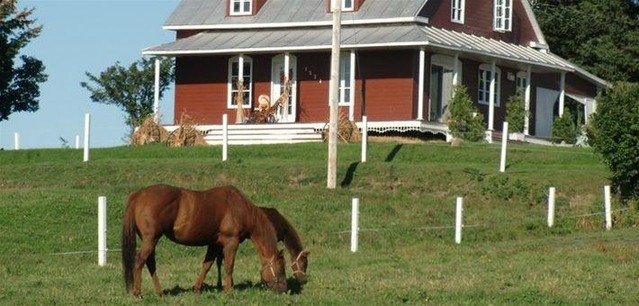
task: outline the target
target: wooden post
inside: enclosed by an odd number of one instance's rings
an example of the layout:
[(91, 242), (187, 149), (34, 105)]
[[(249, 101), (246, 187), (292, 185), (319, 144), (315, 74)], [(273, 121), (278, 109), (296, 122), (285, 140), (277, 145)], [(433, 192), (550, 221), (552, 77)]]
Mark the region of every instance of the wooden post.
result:
[(338, 118), (339, 114), (338, 105), (339, 75), (340, 46), (341, 40), (341, 5), (339, 0), (331, 0), (331, 6), (333, 10), (332, 50), (331, 55), (331, 76), (329, 88), (329, 130), (328, 153), (327, 188), (332, 189), (336, 189), (337, 148)]
[(89, 113), (85, 114), (84, 134), (84, 138), (83, 157), (83, 161), (85, 162), (89, 161), (89, 152), (90, 132), (90, 117), (91, 117)]
[(503, 173), (505, 172), (506, 164), (507, 145), (508, 137), (508, 122), (503, 121), (502, 138), (501, 155), (500, 162), (500, 166), (499, 171)]
[(548, 217), (547, 219), (548, 227), (553, 227), (554, 223), (555, 209), (555, 187), (551, 187), (549, 188), (548, 201)]
[(154, 121), (159, 124), (159, 107), (160, 85), (160, 65), (161, 63), (159, 58), (155, 58), (155, 65), (154, 86), (154, 103), (153, 107), (154, 117)]
[(105, 266), (107, 261), (107, 228), (106, 224), (107, 220), (107, 200), (105, 196), (100, 196), (98, 199), (98, 262), (99, 266)]
[(352, 216), (351, 239), (351, 252), (356, 252), (358, 248), (358, 238), (359, 224), (358, 220), (359, 212), (359, 198), (353, 198), (352, 201)]
[(361, 153), (361, 161), (362, 163), (366, 162), (367, 158), (367, 141), (368, 143), (367, 136), (368, 138), (367, 129), (367, 116), (362, 116), (362, 131), (361, 135), (362, 139), (361, 146), (362, 144)]
[(227, 114), (223, 114), (222, 132), (223, 142), (222, 147), (223, 145), (222, 152), (222, 161), (226, 161), (228, 156), (228, 116)]
[(463, 198), (461, 197), (457, 197), (456, 203), (455, 236), (455, 243), (460, 244), (462, 240), (462, 229), (463, 225), (462, 223), (463, 217), (462, 219), (463, 209)]
[(612, 228), (611, 209), (611, 195), (610, 186), (605, 184), (604, 189), (604, 206), (605, 220), (605, 224), (606, 230), (610, 230)]

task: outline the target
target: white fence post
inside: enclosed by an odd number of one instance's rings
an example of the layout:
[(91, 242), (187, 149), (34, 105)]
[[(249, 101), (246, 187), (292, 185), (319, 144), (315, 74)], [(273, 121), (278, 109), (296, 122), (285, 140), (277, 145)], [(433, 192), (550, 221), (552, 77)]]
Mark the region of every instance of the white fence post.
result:
[(106, 217), (107, 213), (107, 200), (105, 196), (100, 196), (98, 199), (98, 262), (99, 266), (105, 266), (107, 259), (107, 229), (106, 225), (107, 219)]
[(504, 171), (505, 173), (506, 161), (506, 153), (508, 138), (508, 122), (505, 121), (503, 122), (502, 137), (501, 155), (500, 162), (500, 166), (499, 171), (503, 173)]
[(20, 143), (19, 138), (19, 133), (15, 132), (14, 135), (14, 148), (15, 150), (19, 150), (19, 141)]
[(460, 245), (462, 238), (462, 230), (463, 224), (462, 224), (463, 202), (463, 198), (461, 197), (457, 197), (456, 204), (456, 212), (455, 233), (455, 242)]
[(356, 252), (358, 247), (358, 236), (359, 226), (358, 222), (359, 210), (359, 198), (353, 198), (352, 201), (352, 215), (351, 238), (351, 252)]
[(361, 146), (362, 144), (361, 153), (361, 161), (362, 163), (366, 162), (367, 158), (367, 116), (362, 116), (362, 136), (361, 134), (362, 139)]
[(548, 201), (548, 215), (547, 219), (548, 227), (553, 227), (554, 223), (555, 209), (555, 187), (551, 187), (549, 188)]
[(80, 136), (78, 135), (76, 135), (75, 142), (75, 148), (78, 149), (80, 148)]
[(610, 230), (612, 228), (611, 209), (611, 201), (610, 186), (605, 184), (604, 189), (604, 207), (606, 230)]
[(86, 112), (85, 116), (84, 129), (84, 148), (83, 161), (85, 162), (89, 161), (89, 149), (90, 129), (90, 114)]
[(228, 156), (228, 115), (223, 113), (222, 132), (223, 142), (222, 147), (223, 145), (222, 152), (222, 161), (226, 161)]

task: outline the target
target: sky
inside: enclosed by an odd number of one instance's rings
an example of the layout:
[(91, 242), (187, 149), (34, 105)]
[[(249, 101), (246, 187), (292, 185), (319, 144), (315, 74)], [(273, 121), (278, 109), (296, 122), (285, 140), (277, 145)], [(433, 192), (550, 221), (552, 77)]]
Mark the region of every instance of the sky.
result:
[[(8, 120), (0, 121), (0, 148), (11, 150), (15, 148), (14, 135), (19, 134), (19, 149), (42, 148), (60, 148), (66, 145), (75, 148), (77, 135), (82, 148), (85, 113), (91, 114), (90, 137), (90, 147), (110, 147), (126, 145), (128, 129), (125, 123), (125, 113), (116, 106), (92, 102), (89, 91), (80, 86), (80, 82), (88, 81), (85, 71), (96, 75), (118, 62), (125, 67), (140, 59), (144, 48), (173, 41), (176, 34), (172, 31), (163, 30), (162, 26), (180, 0), (17, 0), (20, 8), (34, 8), (35, 24), (44, 26), (42, 33), (23, 49), (21, 53), (42, 60), (49, 80), (40, 85), (39, 111), (12, 113)], [(173, 87), (165, 92), (160, 105), (160, 115), (162, 123), (173, 123)]]

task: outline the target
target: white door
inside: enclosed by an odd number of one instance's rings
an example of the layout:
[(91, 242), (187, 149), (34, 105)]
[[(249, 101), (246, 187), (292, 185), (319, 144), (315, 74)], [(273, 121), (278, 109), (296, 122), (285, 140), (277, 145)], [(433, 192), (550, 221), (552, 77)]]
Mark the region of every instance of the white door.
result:
[[(289, 95), (288, 99), (284, 101), (275, 114), (275, 121), (284, 123), (296, 121), (296, 77), (295, 73), (296, 69), (296, 57), (292, 55), (289, 55), (289, 78), (291, 83)], [(272, 105), (281, 97), (284, 90), (284, 83), (283, 85), (285, 66), (286, 64), (285, 59), (285, 55), (278, 55), (272, 59), (272, 77), (271, 100)]]
[(554, 106), (559, 96), (560, 92), (559, 91), (538, 87), (536, 93), (535, 131), (535, 136), (542, 137), (552, 137), (552, 126), (554, 118)]

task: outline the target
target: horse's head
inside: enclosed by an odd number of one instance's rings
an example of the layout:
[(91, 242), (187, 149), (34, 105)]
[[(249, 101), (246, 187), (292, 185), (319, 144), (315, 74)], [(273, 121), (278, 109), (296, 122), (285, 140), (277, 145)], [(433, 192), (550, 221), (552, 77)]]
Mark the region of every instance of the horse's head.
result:
[(261, 272), (261, 278), (264, 285), (268, 288), (278, 293), (283, 293), (288, 290), (285, 272), (285, 268), (284, 257), (282, 251), (280, 251), (270, 259), (267, 263), (263, 265)]
[(291, 267), (293, 271), (293, 276), (301, 283), (306, 283), (307, 280), (306, 273), (307, 268), (308, 264), (308, 256), (310, 252), (305, 250), (300, 252), (293, 262), (291, 263)]

